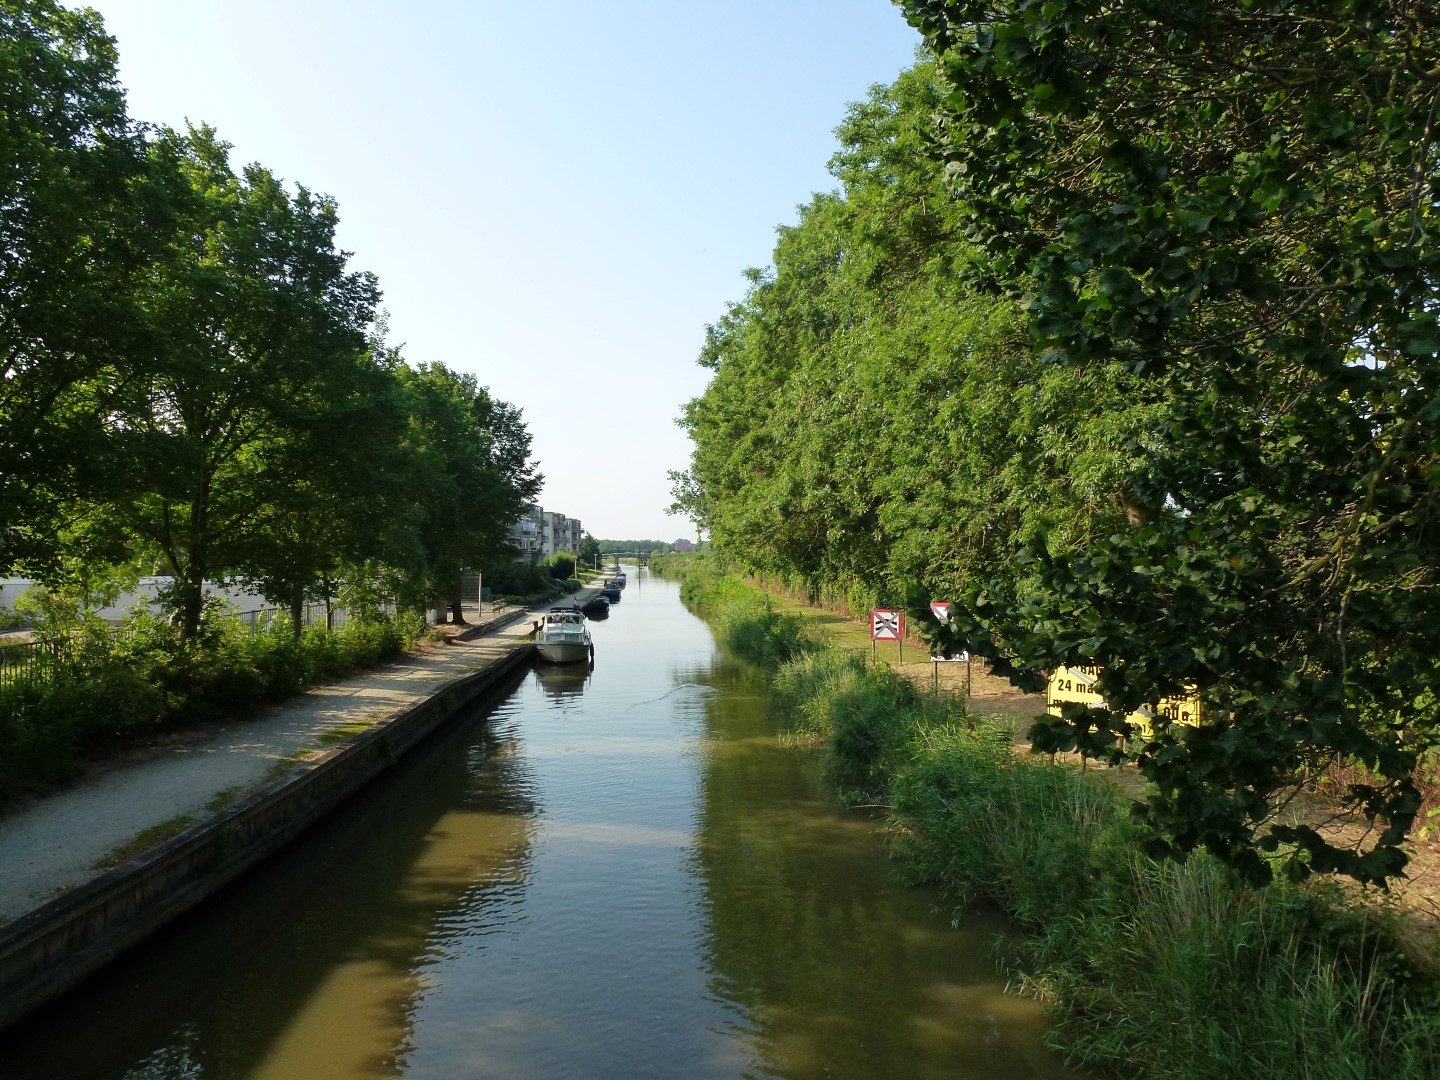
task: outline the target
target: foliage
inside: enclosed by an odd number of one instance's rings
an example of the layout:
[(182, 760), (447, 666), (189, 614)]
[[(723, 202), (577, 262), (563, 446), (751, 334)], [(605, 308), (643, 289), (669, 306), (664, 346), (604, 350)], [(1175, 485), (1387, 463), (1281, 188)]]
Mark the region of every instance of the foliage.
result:
[(508, 526), (538, 494), (542, 479), (529, 457), (530, 437), (518, 409), (493, 397), (472, 375), (456, 372), (439, 363), (398, 370), (410, 418), (404, 445), (413, 458), (413, 470), (408, 473), (420, 559), (417, 575), (431, 595), (448, 598), (456, 596), (463, 568), (469, 566), (491, 567), (514, 559), (507, 537)]
[[(1132, 742), (1132, 756), (1156, 787), (1138, 809), (1154, 852), (1209, 851), (1257, 883), (1271, 872), (1262, 851), (1287, 850), (1286, 874), (1337, 871), (1377, 883), (1403, 871), (1402, 842), (1420, 802), (1410, 779), (1418, 754), (1436, 743), (1437, 621), (1435, 463), (1440, 337), (1435, 289), (1440, 266), (1440, 170), (1436, 169), (1440, 36), (1425, 5), (1369, 0), (1192, 4), (906, 0), (905, 10), (937, 56), (946, 83), (937, 140), (964, 224), (985, 255), (968, 268), (977, 285), (1023, 299), (1034, 348), (1063, 371), (1100, 372), (1121, 364), (1165, 411), (1143, 456), (1132, 463), (1133, 528), (1101, 531), (1079, 551), (1035, 538), (1016, 573), (972, 587), (949, 640), (1003, 659), (1023, 683), (1062, 662), (1102, 664), (1101, 690), (1114, 710), (1078, 710), (1041, 730), (1037, 745), (1118, 755), (1115, 740), (1125, 710), (1194, 685), (1204, 698), (1205, 725)], [(1361, 764), (1377, 779), (1351, 789), (1350, 802), (1377, 825), (1368, 846), (1341, 850), (1309, 828), (1275, 824), (1271, 807), (1301, 772), (1336, 760)]]
[(260, 164), (232, 168), (228, 146), (207, 126), (178, 132), (143, 128), (127, 117), (114, 46), (94, 11), (68, 11), (50, 0), (0, 0), (0, 89), (7, 103), (0, 144), (0, 460), (0, 567), (24, 571), (57, 591), (117, 567), (167, 570), (175, 582), (166, 594), (187, 647), (200, 647), (206, 580), (241, 580), (290, 610), (295, 634), (303, 603), (363, 588), (414, 607), (456, 593), (461, 569), (503, 556), (505, 527), (539, 485), (520, 412), (482, 389), (474, 377), (431, 363), (412, 368), (385, 342), (383, 316), (366, 340), (380, 292), (373, 277), (348, 268), (349, 254), (334, 247), (339, 211), (331, 198), (285, 184)]
[(165, 132), (150, 147), (156, 170), (168, 171), (177, 222), (166, 250), (135, 297), (153, 327), (164, 328), (143, 378), (135, 380), (107, 417), (108, 452), (125, 463), (125, 490), (107, 498), (96, 511), (126, 536), (155, 546), (176, 580), (174, 596), (185, 641), (197, 634), (205, 580), (247, 569), (267, 585), (305, 573), (282, 565), (294, 554), (274, 533), (303, 496), (323, 487), (330, 462), (359, 458), (372, 435), (356, 407), (368, 398), (364, 330), (379, 292), (370, 276), (344, 270), (345, 256), (334, 249), (335, 204), (301, 189), (292, 197), (271, 173), (253, 164), (238, 176), (229, 168), (227, 147), (207, 128), (181, 135)]
[(511, 562), (503, 562), (486, 574), (486, 581), (495, 596), (526, 597), (547, 595), (552, 580), (547, 572), (538, 566)]
[(657, 540), (616, 540), (602, 539), (598, 541), (600, 554), (605, 555), (624, 553), (637, 553), (646, 554), (670, 551), (673, 545), (669, 542)]
[(576, 559), (574, 553), (568, 552), (559, 552), (554, 555), (541, 560), (536, 565), (548, 574), (552, 579), (564, 581), (574, 577), (576, 564)]
[(577, 561), (581, 567), (592, 568), (597, 567), (601, 551), (601, 545), (597, 539), (587, 532), (583, 536), (577, 555)]
[(1123, 525), (1126, 476), (1136, 441), (1148, 434), (1150, 406), (1129, 392), (1130, 379), (1118, 368), (1073, 373), (1032, 359), (1018, 306), (959, 284), (955, 270), (975, 257), (960, 213), (946, 194), (943, 178), (925, 154), (923, 130), (940, 99), (931, 65), (922, 63), (853, 108), (839, 132), (843, 147), (830, 164), (842, 190), (811, 199), (796, 225), (781, 228), (772, 270), (749, 272), (750, 293), (709, 330), (699, 362), (714, 373), (705, 394), (688, 404), (682, 422), (696, 444), (689, 470), (674, 478), (677, 502), (710, 532), (713, 543), (749, 571), (777, 577), (816, 596), (827, 593), (860, 607), (897, 601), (919, 579), (940, 595), (952, 594), (994, 565), (1017, 541), (1041, 531), (1076, 542)]
[(851, 804), (885, 799), (894, 769), (900, 765), (917, 723), (923, 726), (951, 721), (959, 708), (948, 702), (923, 698), (914, 684), (885, 667), (871, 667), (864, 656), (826, 647), (794, 658), (780, 667), (772, 683), (772, 706), (802, 736), (824, 743), (827, 777), (841, 798)]
[(0, 97), (6, 102), (0, 138), (0, 368), (0, 567), (23, 560), (36, 567), (51, 567), (60, 547), (67, 501), (79, 492), (114, 484), (105, 455), (96, 451), (102, 436), (100, 417), (124, 386), (148, 337), (132, 295), (168, 232), (169, 211), (149, 178), (143, 138), (126, 113), (123, 91), (117, 81), (115, 47), (93, 10), (69, 11), (48, 0), (0, 1)]
[(1414, 977), (1384, 910), (1349, 908), (1341, 897), (1280, 882), (1260, 890), (1234, 886), (1221, 863), (1201, 855), (1182, 864), (1145, 856), (1117, 791), (1101, 778), (1012, 753), (1007, 725), (981, 722), (920, 733), (892, 788), (892, 826), (912, 877), (942, 882), (959, 900), (982, 896), (995, 900), (1027, 930), (1023, 983), (1054, 1004), (1058, 1023), (1051, 1036), (1077, 1062), (1158, 1077), (1428, 1076), (1440, 1044), (1440, 1027), (1430, 1006), (1435, 991)]
[(681, 585), (681, 598), (685, 603), (705, 611), (718, 631), (719, 640), (738, 654), (754, 662), (773, 667), (817, 648), (819, 643), (809, 634), (801, 617), (776, 613), (769, 597), (707, 560), (697, 559), (688, 564)]

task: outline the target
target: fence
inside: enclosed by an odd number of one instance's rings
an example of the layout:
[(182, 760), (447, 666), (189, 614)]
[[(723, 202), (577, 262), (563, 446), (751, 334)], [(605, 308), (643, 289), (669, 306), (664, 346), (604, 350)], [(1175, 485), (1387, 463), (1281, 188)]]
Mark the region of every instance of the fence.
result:
[(12, 685), (23, 682), (35, 682), (44, 680), (58, 655), (58, 649), (54, 646), (40, 641), (24, 641), (0, 644), (0, 687)]
[[(323, 604), (306, 604), (302, 611), (301, 625), (305, 627), (324, 626), (332, 630), (339, 630), (347, 626), (351, 618), (349, 608)], [(238, 619), (252, 634), (268, 626), (277, 619), (289, 619), (290, 611), (276, 606), (237, 612)], [(392, 617), (396, 612), (396, 605), (392, 600), (381, 603), (379, 610)]]

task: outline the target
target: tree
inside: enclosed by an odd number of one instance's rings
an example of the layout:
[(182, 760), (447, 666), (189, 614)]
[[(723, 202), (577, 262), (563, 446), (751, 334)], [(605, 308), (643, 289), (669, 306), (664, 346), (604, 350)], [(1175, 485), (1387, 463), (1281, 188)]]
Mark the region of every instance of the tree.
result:
[(601, 553), (601, 547), (599, 541), (589, 533), (585, 532), (578, 553), (578, 559), (581, 566), (588, 568), (592, 568), (596, 566)]
[[(1152, 0), (960, 3), (904, 0), (905, 12), (935, 53), (948, 85), (936, 138), (969, 232), (986, 252), (971, 280), (1024, 299), (1034, 346), (1049, 362), (1079, 370), (1120, 363), (1167, 409), (1129, 481), (1130, 524), (1075, 554), (1032, 545), (1023, 576), (973, 590), (950, 636), (1000, 660), (1026, 686), (1057, 663), (1101, 663), (1108, 710), (1079, 710), (1038, 732), (1039, 747), (1076, 747), (1118, 758), (1125, 710), (1194, 685), (1203, 695), (1207, 721), (1195, 730), (1166, 727), (1127, 751), (1156, 788), (1137, 808), (1158, 854), (1208, 849), (1256, 882), (1269, 879), (1273, 850), (1291, 876), (1335, 870), (1377, 883), (1403, 870), (1401, 843), (1419, 804), (1411, 773), (1437, 735), (1436, 478), (1440, 208), (1435, 100), (1440, 89), (1440, 22), (1426, 5), (1380, 0), (1213, 0), (1180, 6)], [(1339, 848), (1311, 829), (1277, 823), (1275, 803), (1307, 770), (1337, 759), (1361, 764), (1375, 776), (1350, 801), (1380, 826), (1361, 849)]]
[[(154, 546), (176, 579), (172, 598), (183, 643), (191, 641), (199, 629), (205, 580), (243, 572), (282, 593), (296, 588), (295, 549), (275, 532), (289, 509), (326, 482), (327, 464), (362, 455), (370, 435), (356, 413), (373, 373), (364, 335), (379, 293), (371, 276), (345, 270), (346, 254), (334, 248), (334, 202), (299, 188), (293, 197), (271, 173), (252, 164), (238, 177), (228, 166), (228, 147), (204, 128), (181, 135), (165, 132), (150, 147), (155, 166), (173, 176), (179, 222), (138, 296), (158, 341), (153, 367), (111, 410), (108, 435), (111, 451), (127, 468), (127, 490), (106, 502), (103, 512), (127, 533)], [(313, 566), (313, 550), (328, 538), (318, 532), (300, 539)]]
[(6, 104), (0, 131), (0, 462), (0, 566), (22, 565), (33, 572), (55, 567), (62, 546), (57, 538), (74, 500), (113, 485), (107, 457), (97, 449), (103, 436), (101, 420), (148, 351), (145, 329), (133, 302), (133, 289), (167, 230), (169, 210), (160, 187), (148, 181), (144, 140), (126, 114), (124, 94), (117, 81), (115, 47), (93, 10), (68, 11), (48, 0), (0, 0), (0, 95)]
[(399, 372), (408, 403), (409, 421), (405, 444), (414, 469), (409, 478), (411, 505), (424, 562), (419, 574), (426, 590), (449, 604), (458, 622), (461, 616), (459, 593), (462, 569), (514, 558), (507, 537), (508, 527), (538, 495), (542, 480), (529, 456), (531, 439), (519, 410), (492, 397), (471, 375), (454, 372), (440, 364), (423, 364)]
[(746, 566), (858, 605), (900, 599), (917, 578), (945, 596), (1007, 557), (1014, 543), (1039, 531), (1076, 540), (1124, 524), (1123, 487), (1133, 444), (1150, 433), (1150, 406), (1118, 367), (1087, 373), (1038, 365), (1030, 351), (1019, 307), (958, 282), (956, 270), (976, 257), (959, 212), (925, 147), (924, 130), (940, 99), (932, 64), (920, 64), (851, 109), (839, 132), (843, 146), (830, 165), (843, 188), (803, 206), (798, 223), (780, 230), (772, 270), (752, 272), (750, 293), (709, 330), (700, 363), (715, 372), (706, 393), (688, 405), (682, 422), (696, 443), (689, 471), (673, 476), (677, 504), (701, 515), (715, 545)]

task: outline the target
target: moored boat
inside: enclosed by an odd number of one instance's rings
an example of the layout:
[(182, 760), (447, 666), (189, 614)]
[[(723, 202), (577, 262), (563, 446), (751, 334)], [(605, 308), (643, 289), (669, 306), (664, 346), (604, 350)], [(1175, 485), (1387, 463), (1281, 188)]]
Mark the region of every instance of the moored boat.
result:
[(535, 640), (537, 652), (542, 659), (552, 663), (574, 663), (593, 659), (593, 642), (582, 611), (574, 607), (553, 608), (547, 613), (536, 631)]

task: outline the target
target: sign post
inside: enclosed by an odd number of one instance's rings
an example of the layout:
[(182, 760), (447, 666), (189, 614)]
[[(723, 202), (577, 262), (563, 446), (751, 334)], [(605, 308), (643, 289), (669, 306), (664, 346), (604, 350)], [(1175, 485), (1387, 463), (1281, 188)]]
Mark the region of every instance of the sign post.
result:
[(871, 615), (872, 663), (876, 660), (876, 642), (880, 640), (892, 640), (899, 643), (900, 651), (900, 659), (903, 664), (903, 614), (898, 611), (883, 609), (873, 609)]

